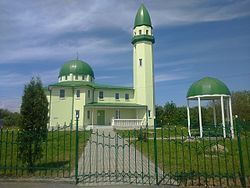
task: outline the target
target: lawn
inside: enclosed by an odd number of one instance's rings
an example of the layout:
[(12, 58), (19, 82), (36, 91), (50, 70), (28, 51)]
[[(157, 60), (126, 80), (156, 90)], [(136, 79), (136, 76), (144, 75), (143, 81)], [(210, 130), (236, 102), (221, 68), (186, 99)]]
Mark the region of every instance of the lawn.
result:
[[(28, 173), (28, 169), (27, 165), (22, 162), (21, 158), (18, 153), (17, 146), (16, 138), (19, 133), (18, 130), (11, 130), (13, 131), (5, 130), (0, 131), (0, 176), (32, 176), (59, 177), (70, 177), (73, 170), (74, 171), (76, 143), (75, 145), (76, 136), (76, 132), (64, 129), (56, 129), (52, 131), (49, 131), (47, 139), (42, 143), (43, 151), (43, 157), (39, 160), (37, 162), (33, 168), (33, 174)], [(85, 145), (90, 135), (90, 131), (79, 131), (79, 149), (78, 156), (80, 156), (83, 151)]]
[[(183, 134), (183, 137), (187, 137), (188, 135), (188, 131), (187, 127), (180, 126), (176, 126), (170, 127), (172, 126), (166, 126), (168, 127), (164, 127), (164, 129), (160, 128), (157, 128), (156, 131), (156, 136), (157, 138), (168, 137), (181, 137)], [(129, 138), (130, 137), (132, 138), (137, 137), (142, 133), (148, 133), (148, 137), (151, 138), (155, 137), (154, 136), (154, 129), (149, 129), (141, 128), (143, 129), (125, 130), (116, 130), (117, 133), (121, 136), (125, 138)]]
[[(159, 174), (160, 179), (165, 176), (169, 176), (177, 180), (185, 185), (205, 185), (206, 183), (210, 185), (226, 185), (231, 186), (240, 185), (240, 180), (239, 175), (241, 171), (240, 167), (239, 150), (237, 138), (233, 139), (213, 136), (202, 139), (197, 137), (193, 139), (187, 139), (187, 134), (183, 133), (188, 131), (184, 128), (178, 127), (171, 127), (173, 128), (160, 129), (156, 130), (156, 137), (157, 151), (155, 155), (154, 144), (155, 144), (153, 138), (154, 134), (149, 134), (148, 139), (140, 139), (140, 136), (143, 131), (148, 132), (144, 130), (122, 131), (117, 131), (122, 137), (126, 138), (130, 137), (131, 143), (136, 146), (136, 149), (140, 151), (152, 161), (155, 162), (155, 156), (157, 157), (158, 166), (161, 170)], [(241, 137), (241, 141), (244, 169), (245, 173), (248, 178), (248, 182), (249, 184), (250, 170), (250, 147), (250, 132), (242, 132)], [(149, 132), (153, 132), (153, 130), (148, 130)], [(137, 140), (135, 145), (135, 139)]]

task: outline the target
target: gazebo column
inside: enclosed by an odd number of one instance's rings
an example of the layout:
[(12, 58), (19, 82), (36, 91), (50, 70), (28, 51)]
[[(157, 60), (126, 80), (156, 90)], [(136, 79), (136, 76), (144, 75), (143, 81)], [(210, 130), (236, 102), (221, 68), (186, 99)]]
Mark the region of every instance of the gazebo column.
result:
[(213, 99), (213, 117), (214, 125), (217, 126), (217, 119), (216, 114), (215, 101)]
[(233, 123), (232, 108), (231, 99), (231, 96), (229, 96), (229, 107), (230, 121), (231, 137), (234, 138), (234, 134)]
[(230, 122), (230, 118), (229, 105), (229, 97), (226, 101), (226, 125), (231, 125)]
[(224, 103), (223, 96), (221, 96), (221, 109), (222, 119), (223, 133), (224, 138), (226, 138), (226, 134), (225, 121), (224, 108)]
[(190, 128), (191, 124), (190, 121), (191, 123), (190, 119), (190, 115), (189, 104), (189, 100), (187, 100), (187, 110), (188, 124), (188, 133), (190, 138), (191, 136), (191, 132)]
[(203, 136), (202, 120), (201, 104), (201, 101), (199, 96), (198, 98), (198, 104), (199, 116), (199, 120), (200, 134), (201, 139)]
[(91, 124), (93, 129), (93, 124), (94, 112), (93, 113), (94, 109), (92, 107), (91, 114)]

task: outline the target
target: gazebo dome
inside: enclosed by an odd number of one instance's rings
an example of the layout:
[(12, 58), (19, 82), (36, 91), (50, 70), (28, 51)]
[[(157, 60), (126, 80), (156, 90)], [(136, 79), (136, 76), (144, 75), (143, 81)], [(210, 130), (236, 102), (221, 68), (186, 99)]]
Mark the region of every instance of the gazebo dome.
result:
[(209, 77), (205, 77), (193, 83), (189, 89), (187, 93), (187, 98), (196, 96), (209, 95), (217, 95), (215, 94), (222, 95), (231, 95), (231, 94), (227, 86), (221, 81), (215, 78)]
[(89, 75), (94, 78), (94, 74), (93, 70), (90, 65), (85, 62), (81, 60), (71, 60), (67, 62), (61, 67), (59, 74), (59, 77), (66, 76), (71, 74), (76, 75)]

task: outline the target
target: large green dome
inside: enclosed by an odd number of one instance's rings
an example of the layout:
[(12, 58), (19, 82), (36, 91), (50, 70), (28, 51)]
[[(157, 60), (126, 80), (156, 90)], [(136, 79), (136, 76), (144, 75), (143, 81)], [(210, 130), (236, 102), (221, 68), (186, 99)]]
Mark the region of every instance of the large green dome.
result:
[(202, 95), (213, 95), (218, 94), (231, 95), (229, 90), (227, 86), (221, 81), (217, 79), (210, 77), (205, 77), (200, 80), (199, 80), (192, 84), (187, 93), (187, 97), (190, 97)]
[(94, 73), (90, 65), (83, 61), (79, 60), (73, 60), (66, 62), (61, 68), (59, 73), (59, 77), (69, 75), (71, 72), (74, 75), (89, 75), (93, 77), (94, 79)]
[(134, 28), (138, 26), (140, 26), (144, 25), (152, 27), (151, 22), (150, 16), (147, 10), (143, 4), (142, 4), (138, 10), (135, 18), (134, 24)]

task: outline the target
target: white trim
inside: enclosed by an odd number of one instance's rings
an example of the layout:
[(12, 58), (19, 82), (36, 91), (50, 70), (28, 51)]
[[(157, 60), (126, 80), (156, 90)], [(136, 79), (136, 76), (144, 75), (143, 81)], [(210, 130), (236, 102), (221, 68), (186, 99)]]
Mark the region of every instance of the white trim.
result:
[(199, 120), (200, 132), (200, 136), (202, 139), (203, 135), (202, 121), (201, 103), (200, 97), (198, 97), (198, 98), (198, 104), (199, 116)]
[(217, 119), (216, 114), (215, 101), (213, 99), (213, 115), (214, 125), (217, 126)]
[(233, 121), (232, 110), (231, 98), (230, 96), (229, 101), (229, 110), (230, 118), (230, 122), (231, 128), (230, 126), (231, 130), (231, 135), (233, 139), (234, 137)]
[(202, 98), (200, 99), (204, 98), (211, 97), (216, 97), (220, 98), (221, 96), (226, 97), (230, 97), (230, 95), (220, 94), (214, 94), (210, 95), (199, 95), (188, 97), (186, 98), (189, 100), (193, 100), (193, 99), (197, 100), (197, 98)]
[(187, 99), (187, 110), (188, 124), (188, 131), (190, 138), (191, 136), (191, 132), (190, 128), (191, 124), (190, 115), (189, 105), (189, 101)]
[(111, 109), (115, 109), (119, 108), (119, 109), (123, 108), (138, 109), (144, 108), (143, 109), (147, 107), (145, 106), (129, 106), (125, 107), (124, 105), (124, 107), (120, 106), (86, 106), (86, 108), (91, 108), (100, 109), (98, 108), (103, 109), (108, 109), (106, 108)]
[(221, 108), (222, 120), (223, 130), (223, 134), (224, 138), (226, 138), (226, 134), (225, 121), (224, 108), (224, 102), (223, 97), (222, 95), (220, 101), (221, 99)]
[(114, 127), (135, 127), (139, 126), (142, 127), (146, 125), (145, 123), (145, 119), (116, 119), (112, 118), (111, 125)]

